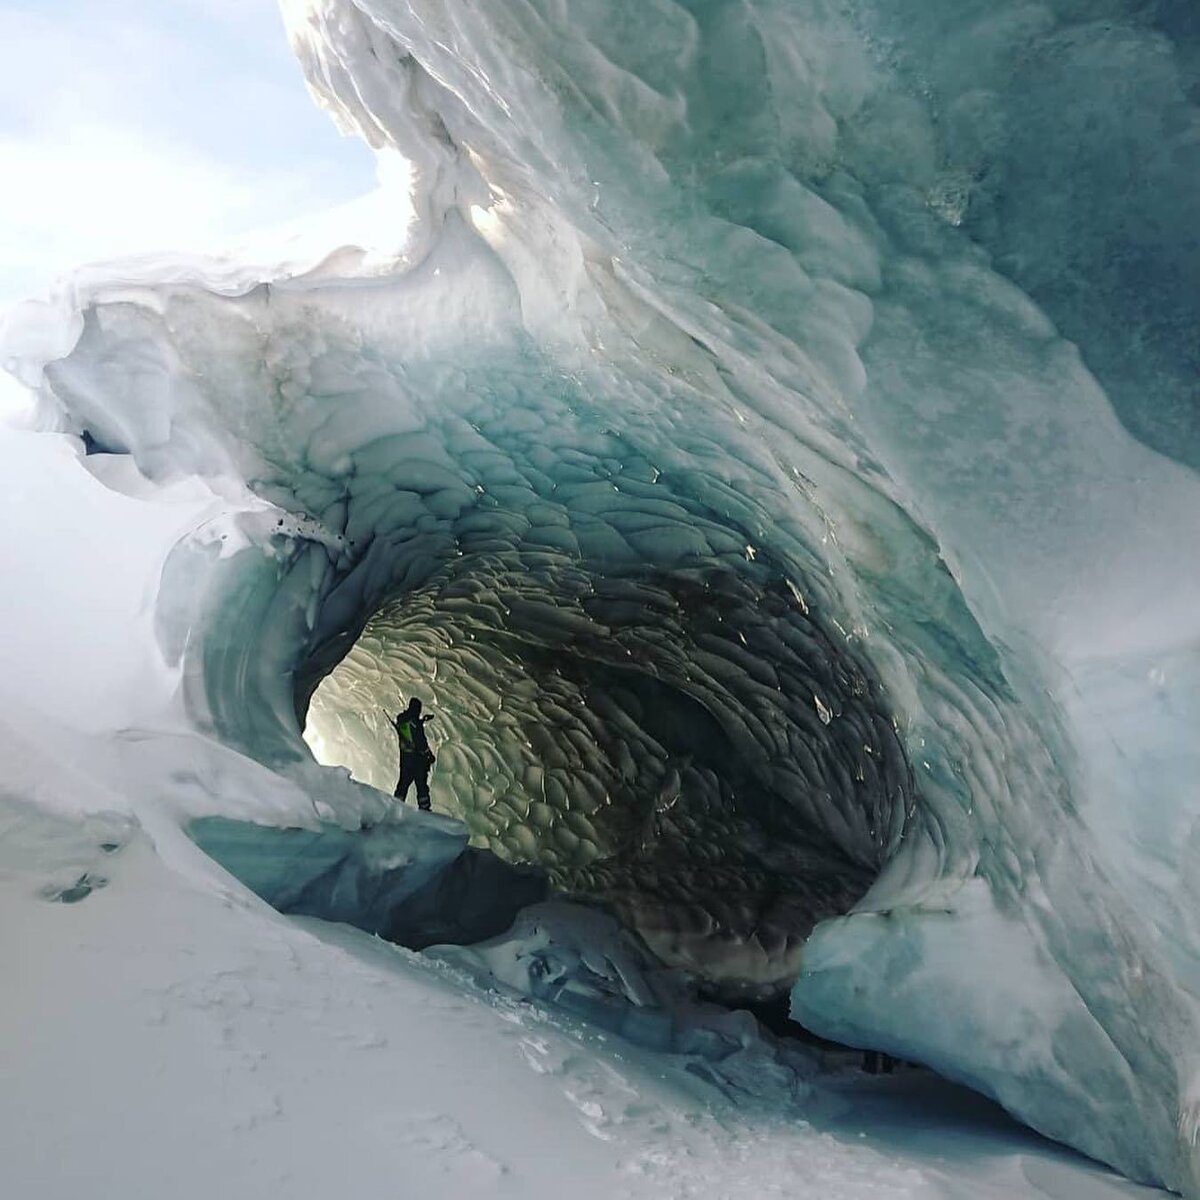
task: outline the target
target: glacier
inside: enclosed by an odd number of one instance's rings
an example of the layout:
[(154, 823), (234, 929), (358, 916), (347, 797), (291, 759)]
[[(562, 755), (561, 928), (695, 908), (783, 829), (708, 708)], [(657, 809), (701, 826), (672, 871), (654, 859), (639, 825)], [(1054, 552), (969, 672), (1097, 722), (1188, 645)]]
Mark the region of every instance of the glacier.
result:
[[(792, 1016), (814, 1034), (924, 1064), (995, 1099), (1026, 1124), (1141, 1181), (1200, 1196), (1197, 711), (1200, 701), (1200, 420), (1194, 403), (1197, 244), (1183, 207), (1198, 175), (1197, 30), (1183, 3), (978, 3), (596, 0), (284, 0), (287, 29), (316, 100), (390, 162), (411, 164), (411, 196), (384, 188), (361, 231), (348, 213), (311, 243), (223, 259), (151, 259), (90, 267), (5, 319), (2, 359), (37, 401), (0, 444), (5, 479), (23, 514), (3, 534), (9, 570), (0, 729), (11, 765), (2, 812), (17, 844), (66, 846), (52, 895), (105, 885), (71, 909), (117, 903), (122, 864), (160, 889), (170, 871), (188, 883), (173, 907), (260, 906), (198, 849), (214, 822), (238, 822), (215, 856), (262, 897), (289, 909), (311, 878), (281, 874), (255, 827), (286, 829), (347, 873), (320, 913), (377, 932), (470, 843), (615, 916), (660, 967), (696, 978), (709, 1001), (756, 1003), (788, 996)], [(439, 712), (433, 818), (388, 809), (396, 749), (384, 712), (415, 691)], [(483, 947), (438, 951), (444, 971), (517, 984), (512, 943), (489, 929)], [(324, 930), (315, 951), (293, 931), (262, 936), (271, 953), (323, 964), (386, 952)], [(462, 1157), (483, 1187), (498, 1167)]]

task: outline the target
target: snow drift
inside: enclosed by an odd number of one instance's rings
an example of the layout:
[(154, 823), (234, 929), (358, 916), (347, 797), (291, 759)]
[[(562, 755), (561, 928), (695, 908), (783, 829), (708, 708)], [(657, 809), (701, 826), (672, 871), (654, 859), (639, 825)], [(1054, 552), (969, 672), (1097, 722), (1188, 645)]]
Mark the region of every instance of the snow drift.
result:
[(149, 497), (201, 481), (212, 503), (164, 560), (146, 628), (179, 684), (98, 729), (99, 755), (153, 780), (158, 812), (351, 827), (380, 817), (396, 751), (382, 711), (415, 690), (440, 711), (435, 805), (503, 859), (540, 864), (559, 888), (604, 901), (664, 963), (692, 970), (716, 996), (761, 998), (792, 988), (792, 1013), (814, 1032), (920, 1060), (995, 1097), (1026, 1122), (1143, 1180), (1200, 1188), (1196, 1089), (1195, 760), (1179, 752), (1196, 688), (1200, 431), (1190, 406), (1195, 242), (1163, 195), (1187, 195), (1196, 170), (1195, 36), (1174, 9), (1108, 4), (1098, 20), (1071, 5), (858, 4), (638, 1), (469, 4), (448, 0), (295, 0), (284, 11), (314, 94), (345, 127), (414, 164), (414, 227), (401, 253), (351, 244), (287, 269), (156, 263), (82, 276), (51, 305), (28, 306), (8, 324), (6, 360), (39, 393), (41, 421), (79, 438), (79, 470)]

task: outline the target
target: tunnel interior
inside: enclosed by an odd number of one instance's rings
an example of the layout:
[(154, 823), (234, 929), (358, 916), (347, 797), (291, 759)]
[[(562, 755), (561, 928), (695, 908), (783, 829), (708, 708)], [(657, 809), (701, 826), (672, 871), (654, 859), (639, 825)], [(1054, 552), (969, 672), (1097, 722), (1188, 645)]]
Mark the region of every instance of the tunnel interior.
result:
[[(298, 707), (305, 711), (304, 737), (319, 763), (348, 767), (355, 778), (390, 793), (396, 782), (398, 746), (388, 719), (414, 695), (437, 717), (429, 733), (438, 760), (431, 778), (434, 809), (466, 823), (474, 850), (543, 872), (552, 892), (603, 908), (634, 933), (661, 963), (686, 971), (711, 997), (744, 1004), (781, 997), (798, 973), (801, 948), (816, 922), (847, 912), (866, 892), (901, 837), (913, 802), (912, 775), (882, 686), (846, 631), (819, 608), (805, 582), (728, 521), (677, 503), (660, 471), (619, 465), (582, 493), (554, 486), (534, 510), (490, 505), (486, 488), (441, 544), (417, 586), (397, 588), (380, 603), (348, 648), (345, 634), (329, 639), (343, 655), (312, 687), (314, 672), (298, 674)], [(696, 527), (725, 544), (725, 554), (697, 553)], [(618, 552), (584, 554), (600, 528)], [(417, 531), (400, 549), (413, 557)]]

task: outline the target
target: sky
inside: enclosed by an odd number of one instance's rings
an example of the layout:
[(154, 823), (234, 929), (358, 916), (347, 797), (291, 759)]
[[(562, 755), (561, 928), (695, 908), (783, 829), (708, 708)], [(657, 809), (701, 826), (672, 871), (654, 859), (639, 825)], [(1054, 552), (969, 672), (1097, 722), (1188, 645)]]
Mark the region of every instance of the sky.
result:
[(356, 138), (344, 137), (308, 94), (298, 65), (291, 54), (274, 0), (0, 0), (0, 307), (35, 293), (76, 264), (130, 253), (200, 249), (355, 198), (375, 186), (374, 155)]

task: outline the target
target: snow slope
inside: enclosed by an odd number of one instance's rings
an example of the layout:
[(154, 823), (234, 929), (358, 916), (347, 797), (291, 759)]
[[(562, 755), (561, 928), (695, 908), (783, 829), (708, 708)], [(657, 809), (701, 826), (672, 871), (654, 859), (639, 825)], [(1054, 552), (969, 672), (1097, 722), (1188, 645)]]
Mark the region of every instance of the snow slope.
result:
[[(85, 1192), (101, 1197), (324, 1196), (334, 1193), (407, 1197), (804, 1197), (855, 1200), (865, 1197), (1131, 1197), (1150, 1194), (1048, 1146), (955, 1095), (859, 1094), (850, 1078), (831, 1091), (787, 1090), (760, 1076), (759, 1094), (732, 1101), (688, 1070), (696, 1058), (654, 1054), (513, 994), (481, 990), (460, 973), (342, 926), (282, 918), (209, 868), (196, 867), (190, 879), (163, 863), (163, 846), (116, 814), (71, 822), (6, 800), (0, 865), (5, 958), (16, 965), (3, 987), (5, 1022), (21, 1036), (7, 1042), (2, 1063), (5, 1194), (59, 1200)], [(61, 904), (39, 893), (84, 875), (108, 881), (85, 899)]]

